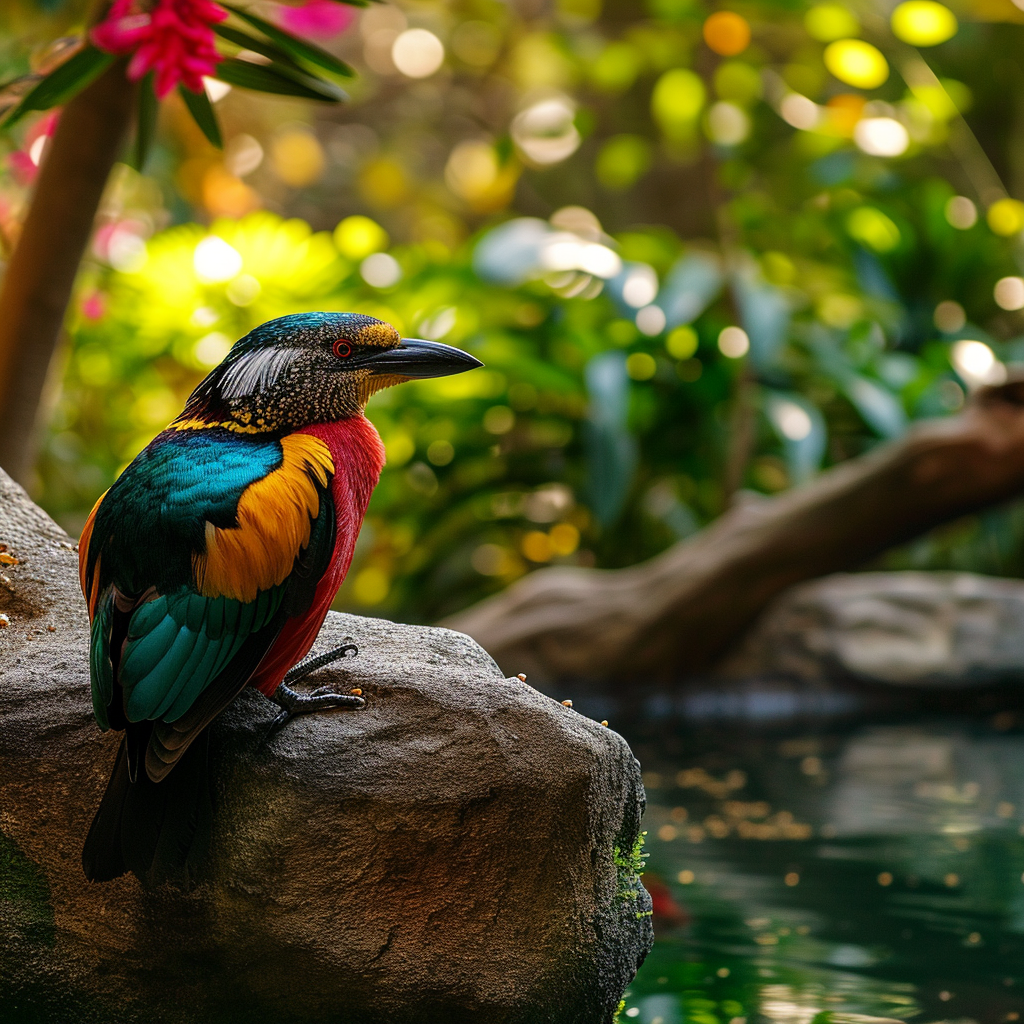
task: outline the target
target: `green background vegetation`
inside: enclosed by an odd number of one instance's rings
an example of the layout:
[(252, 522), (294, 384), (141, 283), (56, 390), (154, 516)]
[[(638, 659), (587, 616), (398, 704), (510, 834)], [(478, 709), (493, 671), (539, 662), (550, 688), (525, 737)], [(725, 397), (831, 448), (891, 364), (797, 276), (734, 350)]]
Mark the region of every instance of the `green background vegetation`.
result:
[[(950, 362), (956, 341), (983, 342), (1002, 366), (1024, 355), (1021, 313), (996, 303), (995, 284), (1019, 273), (1024, 207), (1005, 197), (1024, 193), (1024, 153), (1019, 142), (1024, 14), (1007, 0), (961, 3), (954, 37), (919, 51), (894, 36), (880, 7), (751, 2), (732, 4), (752, 31), (742, 50), (705, 32), (714, 5), (679, 0), (500, 2), (373, 4), (325, 44), (358, 69), (350, 103), (334, 109), (234, 90), (216, 102), (227, 145), (222, 153), (206, 142), (175, 97), (163, 105), (158, 139), (143, 175), (120, 165), (103, 204), (97, 238), (79, 282), (34, 488), (36, 498), (72, 532), (127, 461), (179, 410), (187, 393), (239, 335), (270, 317), (305, 309), (351, 309), (382, 316), (404, 332), (459, 344), (486, 361), (486, 370), (454, 379), (406, 385), (373, 398), (369, 411), (388, 447), (388, 460), (339, 606), (410, 619), (434, 620), (545, 564), (627, 566), (689, 535), (744, 494), (774, 494), (906, 430), (914, 419), (955, 412), (974, 383)], [(960, 524), (892, 557), (895, 564), (1019, 571), (1020, 515), (1012, 509)], [(22, 5), (6, 11), (5, 78), (45, 63), (57, 33), (75, 30), (76, 5)], [(518, 231), (612, 250), (624, 264), (619, 275), (544, 267), (512, 246)], [(888, 63), (884, 82), (859, 89), (830, 73), (826, 50), (837, 34), (869, 41)], [(29, 191), (16, 160), (30, 151), (39, 123), (28, 119), (13, 135), (0, 187), (0, 230), (10, 246)], [(411, 26), (426, 28), (445, 44), (443, 65), (423, 79), (400, 74), (388, 56), (392, 39)], [(872, 117), (903, 125), (906, 148), (892, 156), (871, 155), (853, 136)], [(196, 246), (212, 234), (236, 253), (204, 274)], [(644, 310), (622, 295), (631, 275), (652, 290)], [(750, 349), (737, 357), (722, 330), (742, 327)]]

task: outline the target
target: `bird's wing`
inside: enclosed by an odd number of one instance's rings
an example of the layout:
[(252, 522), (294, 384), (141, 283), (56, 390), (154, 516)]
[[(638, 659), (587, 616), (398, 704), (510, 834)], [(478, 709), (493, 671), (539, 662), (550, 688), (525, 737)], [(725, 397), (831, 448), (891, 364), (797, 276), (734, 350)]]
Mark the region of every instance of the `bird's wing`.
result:
[[(93, 618), (91, 670), (94, 706), (100, 726), (129, 727), (149, 721), (146, 766), (151, 778), (163, 778), (198, 733), (241, 691), (278, 635), (286, 617), (307, 606), (333, 552), (335, 516), (329, 483), (333, 466), (325, 444), (304, 434), (276, 441), (271, 461), (266, 446), (254, 447), (245, 478), (232, 447), (173, 443), (125, 472), (144, 474), (144, 480), (118, 481), (90, 517), (81, 545), (83, 585)], [(166, 571), (167, 564), (177, 564), (176, 579)], [(131, 545), (146, 544), (147, 551), (131, 551)]]

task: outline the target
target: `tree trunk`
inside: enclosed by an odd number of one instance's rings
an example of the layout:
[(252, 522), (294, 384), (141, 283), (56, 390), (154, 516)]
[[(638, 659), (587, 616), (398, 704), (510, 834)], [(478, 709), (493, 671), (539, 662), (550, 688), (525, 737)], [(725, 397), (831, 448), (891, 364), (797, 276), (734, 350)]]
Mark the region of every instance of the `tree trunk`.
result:
[(1024, 492), (1024, 381), (981, 390), (962, 415), (920, 424), (899, 441), (825, 472), (808, 486), (736, 507), (688, 542), (682, 542), (644, 564), (617, 571), (554, 567), (533, 573), (503, 592), (443, 622), (477, 640), (507, 671), (532, 671), (541, 681), (562, 678), (673, 678), (705, 670), (776, 595), (794, 583), (863, 564), (869, 558), (936, 526)]
[(137, 89), (126, 81), (124, 61), (118, 61), (67, 104), (40, 170), (35, 193), (0, 289), (0, 464), (13, 478), (25, 481), (33, 465), (40, 402), (80, 262), (87, 245), (104, 188), (127, 131)]

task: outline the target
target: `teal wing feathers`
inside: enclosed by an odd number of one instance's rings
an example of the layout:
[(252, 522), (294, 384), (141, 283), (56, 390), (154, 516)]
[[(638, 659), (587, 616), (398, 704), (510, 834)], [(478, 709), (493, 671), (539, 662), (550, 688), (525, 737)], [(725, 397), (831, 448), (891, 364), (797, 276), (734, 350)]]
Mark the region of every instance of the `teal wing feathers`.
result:
[(284, 596), (284, 587), (261, 593), (255, 602), (245, 603), (224, 597), (208, 598), (183, 588), (144, 603), (131, 615), (117, 677), (123, 690), (126, 718), (133, 722), (158, 719), (172, 723), (184, 714), (208, 685), (226, 668), (247, 642), (271, 622), (279, 610)]

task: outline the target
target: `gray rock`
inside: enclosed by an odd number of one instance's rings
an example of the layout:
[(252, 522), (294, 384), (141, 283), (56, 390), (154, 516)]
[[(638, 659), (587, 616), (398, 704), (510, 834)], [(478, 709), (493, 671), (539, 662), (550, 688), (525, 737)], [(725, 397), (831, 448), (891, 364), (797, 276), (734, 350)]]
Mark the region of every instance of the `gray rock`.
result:
[(791, 589), (775, 601), (716, 672), (731, 679), (773, 675), (805, 680), (854, 678), (871, 682), (921, 686), (955, 686), (978, 685), (1024, 679), (1024, 582), (963, 573), (899, 572), (832, 575)]
[(651, 944), (650, 900), (629, 865), (645, 803), (637, 764), (623, 738), (500, 672), (484, 651), (462, 634), (332, 613), (318, 644), (325, 647), (351, 635), (361, 649), (342, 680), (365, 691), (367, 707), (297, 719), (266, 743), (262, 738), (276, 709), (256, 693), (245, 693), (217, 723), (213, 734), (217, 811), (208, 880), (188, 895), (166, 887), (146, 892), (132, 876), (103, 884), (86, 884), (79, 861), (82, 842), (106, 780), (118, 738), (98, 732), (90, 713), (85, 612), (77, 586), (77, 558), (69, 539), (0, 472), (0, 540), (19, 564), (1, 568), (0, 611), (10, 620), (0, 631), (0, 1014), (8, 1022), (275, 1022), (605, 1024)]

